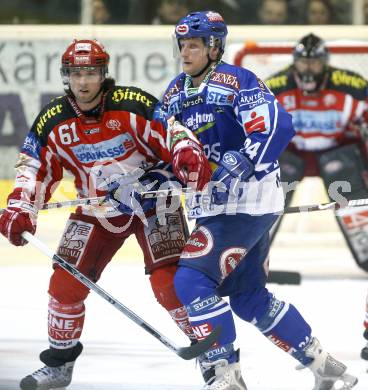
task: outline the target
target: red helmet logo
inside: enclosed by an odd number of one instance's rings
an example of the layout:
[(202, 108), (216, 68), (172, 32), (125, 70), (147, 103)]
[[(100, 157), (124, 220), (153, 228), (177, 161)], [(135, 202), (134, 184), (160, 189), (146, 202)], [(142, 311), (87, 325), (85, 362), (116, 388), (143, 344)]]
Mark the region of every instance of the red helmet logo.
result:
[(181, 24), (176, 27), (176, 30), (177, 34), (182, 35), (184, 35), (188, 33), (189, 31), (189, 26), (186, 24)]

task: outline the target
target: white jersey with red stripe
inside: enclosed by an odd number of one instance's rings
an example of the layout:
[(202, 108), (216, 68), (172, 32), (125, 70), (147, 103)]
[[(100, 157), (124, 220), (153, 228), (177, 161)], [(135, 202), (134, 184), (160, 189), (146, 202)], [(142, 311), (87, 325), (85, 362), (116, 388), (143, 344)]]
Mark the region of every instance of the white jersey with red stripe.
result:
[[(81, 111), (73, 99), (66, 95), (55, 99), (44, 107), (36, 119), (22, 146), (18, 163), (15, 187), (22, 190), (22, 199), (28, 201), (47, 202), (63, 177), (63, 172), (68, 171), (74, 178), (74, 182), (79, 197), (88, 197), (105, 195), (109, 181), (118, 175), (139, 168), (146, 170), (160, 161), (170, 162), (170, 153), (166, 145), (166, 122), (160, 118), (158, 102), (155, 97), (138, 88), (117, 86), (105, 93), (99, 111), (87, 115)], [(114, 208), (104, 209), (105, 215), (114, 216), (119, 214)], [(87, 208), (83, 213), (90, 214)]]
[(293, 67), (291, 66), (265, 80), (267, 84), (285, 109), (292, 114), (294, 126), (296, 133), (292, 140), (292, 144), (297, 150), (306, 151), (322, 151), (346, 143), (357, 137), (354, 124), (361, 119), (368, 109), (368, 89), (367, 81), (359, 75), (350, 71), (329, 66), (322, 87), (318, 92), (306, 95), (296, 84), (293, 73)]

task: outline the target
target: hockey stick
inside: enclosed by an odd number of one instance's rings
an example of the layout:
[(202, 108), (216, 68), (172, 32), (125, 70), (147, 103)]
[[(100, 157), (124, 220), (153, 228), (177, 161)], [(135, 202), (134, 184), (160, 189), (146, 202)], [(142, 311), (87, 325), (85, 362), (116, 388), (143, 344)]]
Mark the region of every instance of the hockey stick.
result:
[(335, 211), (340, 209), (367, 206), (368, 204), (368, 198), (362, 199), (356, 199), (347, 201), (346, 199), (344, 203), (332, 202), (310, 205), (297, 206), (289, 207), (284, 210), (284, 213), (292, 213), (309, 212), (318, 211), (331, 210)]
[[(104, 201), (106, 197), (105, 196), (101, 196), (99, 197), (83, 198), (65, 201), (50, 203), (43, 204), (40, 210), (45, 210), (57, 208), (76, 206), (88, 205), (95, 206), (101, 206)], [(0, 215), (6, 210), (4, 209), (0, 209)]]
[(54, 253), (43, 243), (29, 232), (23, 232), (21, 236), (58, 264), (62, 268), (73, 276), (84, 285), (95, 292), (138, 325), (157, 339), (180, 357), (186, 360), (193, 359), (207, 351), (217, 340), (221, 331), (221, 326), (216, 327), (208, 337), (201, 341), (188, 347), (178, 347), (171, 341), (145, 321), (120, 302), (109, 294), (103, 289), (85, 276), (76, 268)]
[[(368, 197), (363, 199), (357, 199), (348, 201), (346, 200), (343, 204), (336, 202), (331, 202), (309, 205), (304, 205), (288, 207), (284, 209), (283, 213), (287, 214), (294, 213), (311, 212), (315, 211), (334, 210), (338, 210), (344, 208), (348, 208), (359, 207), (368, 205)], [(190, 188), (184, 188), (182, 189), (167, 189), (163, 190), (142, 192), (141, 196), (146, 199), (172, 196), (177, 196), (192, 193), (196, 193)]]

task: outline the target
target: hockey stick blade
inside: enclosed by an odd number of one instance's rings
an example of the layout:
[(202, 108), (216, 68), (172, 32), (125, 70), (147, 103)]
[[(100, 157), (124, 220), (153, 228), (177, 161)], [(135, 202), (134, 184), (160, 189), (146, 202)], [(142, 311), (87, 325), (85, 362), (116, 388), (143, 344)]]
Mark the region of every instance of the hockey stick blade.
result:
[(301, 283), (301, 275), (299, 272), (289, 271), (270, 271), (268, 276), (267, 283), (284, 284), (296, 285), (300, 285)]
[(207, 351), (218, 339), (220, 335), (221, 331), (221, 325), (218, 325), (206, 338), (199, 342), (190, 346), (186, 347), (179, 347), (176, 352), (182, 359), (186, 360), (190, 360), (197, 357)]
[(100, 296), (143, 329), (145, 330), (180, 357), (186, 360), (189, 360), (197, 357), (209, 349), (216, 341), (221, 331), (220, 327), (215, 328), (213, 332), (205, 339), (196, 344), (186, 347), (177, 347), (175, 344), (127, 307), (112, 296), (97, 284), (93, 282), (72, 265), (56, 254), (55, 254), (42, 242), (30, 233), (28, 232), (23, 232), (21, 236), (58, 264), (63, 269), (74, 277), (80, 282)]

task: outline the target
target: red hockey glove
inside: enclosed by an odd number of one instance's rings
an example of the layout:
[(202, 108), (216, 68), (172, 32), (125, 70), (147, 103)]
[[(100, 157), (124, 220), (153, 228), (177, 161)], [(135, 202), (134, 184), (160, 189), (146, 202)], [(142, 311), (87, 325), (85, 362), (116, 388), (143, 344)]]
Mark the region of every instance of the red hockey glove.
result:
[(196, 190), (202, 190), (205, 185), (211, 180), (212, 172), (209, 162), (206, 157), (202, 146), (200, 143), (192, 133), (178, 122), (174, 122), (171, 127), (170, 142), (170, 147), (172, 158), (173, 171), (179, 180)]
[(0, 231), (14, 246), (23, 246), (28, 242), (20, 235), (25, 231), (27, 231), (34, 235), (36, 229), (37, 209), (29, 203), (15, 199), (8, 199), (8, 206), (0, 217)]

